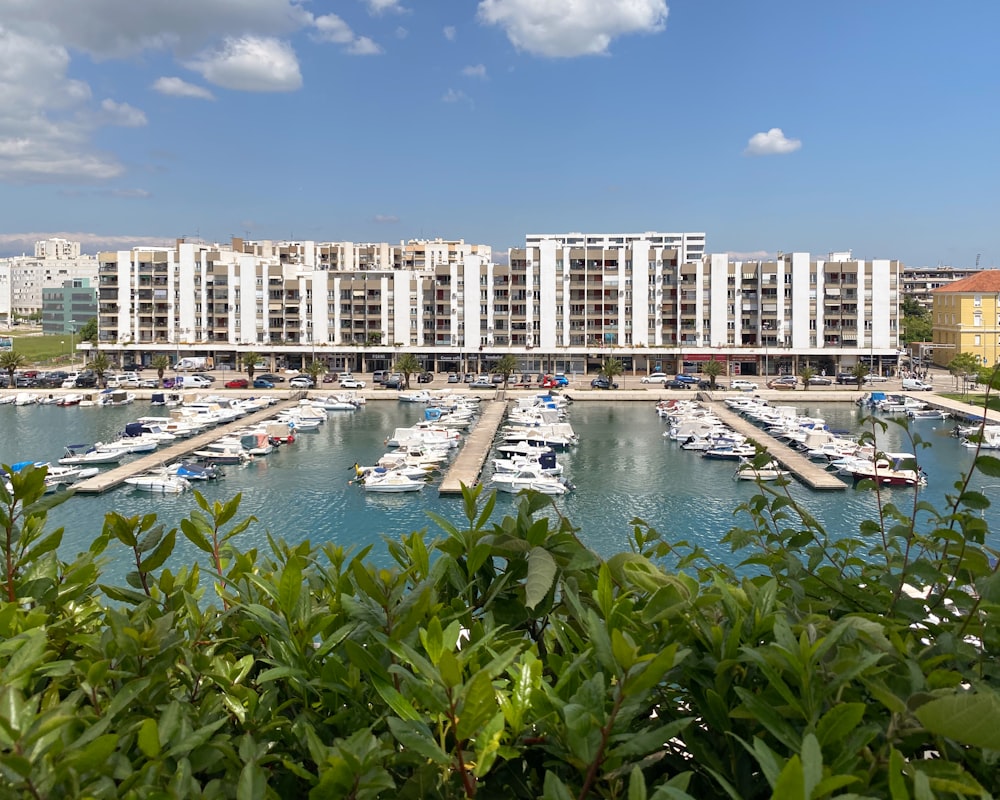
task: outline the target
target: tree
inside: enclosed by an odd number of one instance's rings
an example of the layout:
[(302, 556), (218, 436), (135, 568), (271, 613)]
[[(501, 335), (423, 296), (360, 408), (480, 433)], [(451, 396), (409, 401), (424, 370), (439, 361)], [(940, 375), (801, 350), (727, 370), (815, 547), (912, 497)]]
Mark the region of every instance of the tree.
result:
[(507, 353), (502, 356), (491, 369), (491, 373), (502, 375), (503, 379), (503, 387), (506, 391), (510, 377), (518, 369), (518, 363), (517, 359), (513, 354)]
[(8, 386), (13, 388), (15, 384), (15, 372), (24, 367), (27, 363), (26, 357), (22, 354), (12, 349), (0, 353), (0, 369), (6, 372), (8, 376)]
[(851, 372), (855, 380), (857, 389), (862, 390), (865, 378), (869, 373), (869, 367), (861, 361), (856, 363)]
[(621, 360), (613, 357), (609, 357), (604, 360), (600, 370), (600, 374), (606, 377), (609, 381), (613, 381), (614, 378), (623, 374), (624, 368)]
[(964, 383), (968, 376), (973, 375), (978, 375), (980, 367), (980, 362), (974, 354), (967, 352), (960, 352), (948, 363), (948, 370), (954, 377), (956, 382), (956, 386), (960, 388), (959, 384)]
[(370, 346), (377, 346), (381, 344), (383, 336), (382, 332), (378, 331), (368, 333), (366, 338), (365, 343)]
[(811, 367), (809, 363), (807, 363), (799, 369), (799, 376), (803, 383), (803, 390), (809, 389), (810, 385), (809, 381), (816, 375), (815, 370)]
[(314, 359), (309, 362), (306, 369), (306, 373), (312, 380), (314, 385), (318, 386), (323, 375), (328, 372), (328, 368), (325, 362)]
[(423, 366), (414, 354), (410, 353), (405, 353), (398, 357), (393, 367), (393, 371), (401, 373), (404, 378), (404, 387), (409, 390), (410, 384), (410, 375), (423, 371)]
[(252, 385), (257, 363), (261, 360), (260, 354), (252, 351), (244, 353), (238, 358), (245, 369), (250, 383)]
[(159, 385), (162, 389), (163, 384), (164, 374), (170, 368), (171, 362), (169, 356), (163, 354), (152, 357), (150, 365), (156, 371), (158, 379)]
[(81, 326), (76, 335), (79, 341), (96, 342), (98, 337), (98, 322), (95, 316)]
[(106, 373), (111, 369), (111, 364), (107, 354), (103, 351), (98, 351), (93, 357), (90, 362), (90, 367), (97, 376), (98, 383), (101, 388), (105, 388), (106, 385), (105, 378)]
[(719, 375), (723, 374), (724, 370), (724, 365), (720, 362), (713, 359), (703, 364), (701, 370), (702, 374), (708, 378), (710, 383), (710, 389), (713, 390), (716, 388), (716, 380)]

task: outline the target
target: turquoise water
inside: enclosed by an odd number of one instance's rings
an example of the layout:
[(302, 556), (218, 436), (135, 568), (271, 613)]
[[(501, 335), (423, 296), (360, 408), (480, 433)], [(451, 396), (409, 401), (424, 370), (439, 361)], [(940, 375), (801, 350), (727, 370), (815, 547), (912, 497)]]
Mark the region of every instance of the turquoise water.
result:
[[(732, 481), (733, 464), (704, 459), (684, 451), (662, 436), (666, 424), (653, 412), (652, 403), (578, 402), (572, 406), (570, 420), (582, 440), (577, 448), (559, 458), (576, 490), (555, 503), (579, 529), (584, 542), (605, 556), (626, 548), (630, 520), (639, 516), (673, 540), (686, 539), (697, 542), (719, 560), (736, 560), (718, 540), (731, 526), (748, 522), (733, 515), (735, 507), (754, 493), (753, 483)], [(266, 532), (289, 541), (333, 542), (359, 547), (375, 543), (374, 554), (385, 559), (381, 536), (394, 537), (421, 528), (435, 529), (425, 513), (430, 509), (458, 523), (463, 519), (460, 498), (440, 498), (432, 486), (417, 494), (373, 495), (351, 484), (354, 462), (373, 463), (385, 450), (383, 441), (393, 428), (413, 423), (423, 407), (379, 400), (354, 413), (331, 412), (328, 421), (315, 432), (302, 433), (297, 441), (245, 467), (227, 467), (225, 479), (197, 487), (211, 500), (224, 500), (242, 491), (242, 513), (259, 519), (238, 539), (240, 548), (267, 548)], [(0, 460), (4, 462), (58, 459), (65, 444), (110, 439), (131, 419), (155, 412), (143, 402), (122, 408), (0, 407)], [(50, 513), (50, 526), (65, 525), (64, 556), (85, 549), (99, 532), (108, 509), (131, 515), (155, 512), (173, 526), (196, 505), (191, 495), (157, 496), (121, 488), (102, 496), (76, 496)], [(935, 445), (917, 454), (931, 481), (920, 497), (938, 505), (972, 462), (972, 454), (949, 435), (954, 423), (921, 421), (913, 428)], [(875, 496), (871, 491), (813, 492), (796, 483), (790, 489), (836, 535), (856, 534), (860, 521), (875, 514)], [(802, 413), (825, 417), (833, 428), (858, 430), (860, 414), (852, 404), (824, 404), (801, 409)], [(892, 425), (882, 445), (885, 450), (910, 450), (900, 429)], [(888, 491), (894, 502), (910, 502), (913, 490), (895, 489)], [(500, 513), (513, 509), (514, 497), (501, 494), (496, 505)], [(178, 557), (190, 560), (199, 557), (185, 541), (178, 545)], [(986, 513), (995, 531), (1000, 527), (1000, 513), (995, 506)], [(988, 486), (991, 481), (976, 477), (972, 487)], [(109, 566), (109, 574), (126, 569), (125, 563)], [(986, 491), (1000, 498), (1000, 485)]]

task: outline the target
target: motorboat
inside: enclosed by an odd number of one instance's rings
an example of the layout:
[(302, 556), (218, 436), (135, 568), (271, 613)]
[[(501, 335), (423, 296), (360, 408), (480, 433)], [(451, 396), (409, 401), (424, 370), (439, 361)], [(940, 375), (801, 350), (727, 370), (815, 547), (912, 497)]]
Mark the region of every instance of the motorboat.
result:
[(417, 480), (397, 471), (388, 471), (381, 474), (370, 474), (361, 481), (366, 492), (395, 493), (416, 492), (422, 490), (426, 483), (422, 480)]
[(430, 392), (423, 390), (417, 390), (419, 391), (407, 392), (400, 392), (397, 397), (400, 402), (413, 403), (426, 403), (430, 402), (434, 399)]
[(363, 482), (371, 477), (376, 478), (390, 472), (396, 472), (414, 480), (425, 480), (434, 469), (434, 464), (429, 467), (418, 465), (407, 464), (404, 458), (394, 460), (388, 459), (384, 461), (380, 458), (380, 463), (372, 466), (362, 466), (356, 463), (355, 468), (356, 479)]
[(171, 494), (179, 494), (191, 488), (189, 481), (185, 478), (170, 474), (164, 470), (131, 477), (125, 479), (124, 483), (137, 490), (154, 493)]
[(752, 459), (757, 453), (755, 445), (743, 443), (745, 444), (725, 444), (703, 451), (702, 456), (709, 459), (731, 460)]
[(848, 471), (855, 481), (871, 480), (881, 485), (896, 486), (925, 486), (927, 481), (926, 473), (918, 467), (910, 467), (909, 464), (915, 464), (914, 454), (909, 453), (881, 453), (874, 459), (860, 459), (840, 471)]
[(495, 473), (491, 480), (491, 485), (499, 491), (514, 493), (526, 490), (530, 490), (549, 495), (563, 495), (569, 492), (571, 488), (567, 483), (557, 477), (544, 474), (536, 469), (522, 469), (514, 473)]
[(751, 461), (742, 461), (732, 477), (737, 480), (743, 480), (769, 482), (787, 478), (790, 474), (789, 470), (784, 470), (777, 461), (772, 460), (765, 464), (758, 466)]
[(58, 398), (56, 405), (63, 406), (75, 406), (79, 405), (83, 398), (82, 394), (74, 393), (66, 394)]
[(15, 406), (26, 406), (36, 404), (39, 399), (37, 395), (32, 393), (20, 392), (15, 395), (13, 402)]
[(907, 416), (913, 420), (924, 420), (928, 419), (935, 420), (942, 420), (950, 418), (950, 412), (944, 409), (926, 408), (924, 409), (908, 409)]
[(540, 452), (503, 459), (493, 459), (493, 465), (495, 472), (504, 473), (513, 473), (529, 469), (536, 469), (543, 474), (557, 476), (563, 474), (563, 466), (558, 463), (555, 452), (550, 450), (544, 450)]
[(183, 478), (189, 481), (205, 481), (218, 479), (224, 476), (222, 469), (216, 464), (200, 464), (186, 461), (177, 463), (164, 468), (167, 474)]
[(62, 465), (89, 465), (93, 466), (117, 464), (121, 461), (125, 454), (124, 450), (101, 450), (95, 447), (84, 444), (66, 445), (65, 450), (65, 455), (57, 461)]
[(106, 389), (100, 394), (99, 399), (100, 406), (113, 407), (132, 404), (135, 400), (135, 393), (111, 389)]

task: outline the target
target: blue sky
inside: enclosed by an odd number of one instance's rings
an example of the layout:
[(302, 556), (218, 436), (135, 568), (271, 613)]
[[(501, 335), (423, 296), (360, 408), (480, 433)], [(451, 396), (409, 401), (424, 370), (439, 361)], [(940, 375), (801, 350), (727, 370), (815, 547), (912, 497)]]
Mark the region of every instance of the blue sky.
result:
[(1000, 265), (997, 32), (1000, 6), (990, 3), (844, 2), (681, 0), (342, 0), (5, 0), (0, 16), (0, 255), (30, 251), (35, 239), (57, 234), (82, 240), (85, 251), (173, 241), (177, 237), (388, 241), (439, 236), (506, 247), (523, 245), (526, 232), (706, 231), (709, 251), (753, 257), (799, 249), (819, 254), (848, 248), (862, 258), (898, 257), (910, 265)]

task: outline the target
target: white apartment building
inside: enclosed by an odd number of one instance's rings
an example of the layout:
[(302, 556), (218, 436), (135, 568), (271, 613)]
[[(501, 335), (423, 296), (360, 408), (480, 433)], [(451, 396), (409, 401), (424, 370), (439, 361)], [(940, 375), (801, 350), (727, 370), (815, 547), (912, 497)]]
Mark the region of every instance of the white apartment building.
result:
[(81, 243), (58, 238), (36, 242), (34, 256), (23, 255), (0, 260), (0, 317), (9, 318), (11, 314), (28, 315), (42, 310), (42, 290), (62, 287), (68, 280), (87, 279), (96, 284), (98, 269), (97, 259), (93, 256), (81, 254)]
[(724, 360), (731, 371), (747, 374), (799, 369), (804, 362), (828, 371), (848, 368), (861, 359), (881, 368), (894, 366), (897, 357), (901, 265), (897, 260), (857, 260), (848, 252), (815, 259), (806, 253), (781, 254), (772, 261), (731, 261), (726, 254), (706, 254), (704, 233), (568, 234), (527, 236), (525, 248), (510, 249), (506, 265), (494, 264), (490, 247), (440, 239), (389, 243), (250, 242), (235, 238), (229, 246), (179, 242), (173, 248), (137, 249), (99, 254), (100, 347), (149, 358), (158, 351), (206, 355), (232, 364), (246, 350), (271, 354), (277, 364), (300, 367), (311, 357), (324, 358), (331, 368), (371, 369), (388, 367), (401, 351), (413, 352), (431, 369), (482, 369), (505, 353), (516, 353), (526, 370), (592, 371), (607, 357), (621, 358), (629, 371), (696, 369), (706, 359)]

